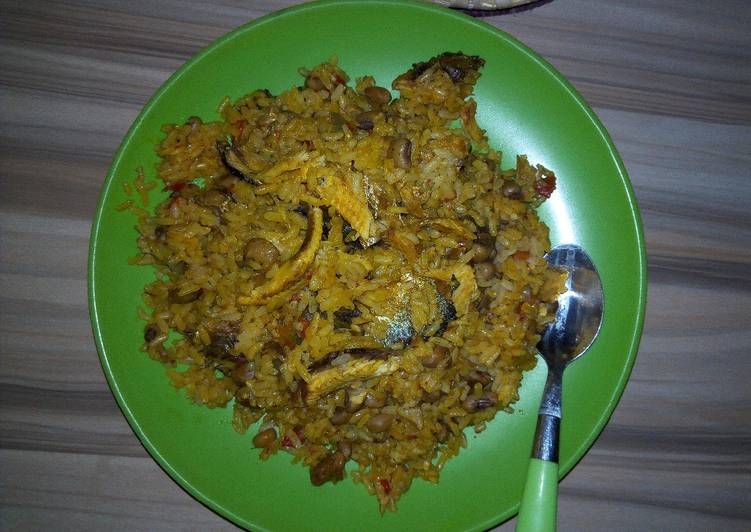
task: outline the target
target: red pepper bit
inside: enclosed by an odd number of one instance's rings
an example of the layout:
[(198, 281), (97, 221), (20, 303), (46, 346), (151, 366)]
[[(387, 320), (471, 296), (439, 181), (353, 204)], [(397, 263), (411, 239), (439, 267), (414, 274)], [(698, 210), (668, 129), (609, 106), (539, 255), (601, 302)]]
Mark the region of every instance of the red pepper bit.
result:
[(170, 190), (168, 191), (178, 192), (182, 191), (187, 185), (187, 183), (185, 182), (175, 182), (169, 184), (165, 186), (163, 190), (165, 191)]
[(555, 175), (547, 175), (543, 174), (538, 178), (536, 180), (534, 186), (536, 192), (541, 196), (549, 199), (556, 187), (556, 180)]
[[(303, 432), (302, 427), (294, 427), (293, 430), (297, 436), (301, 444), (305, 442), (305, 437)], [(281, 446), (285, 448), (290, 448), (294, 446), (290, 436), (286, 436), (282, 439)]]
[(386, 479), (379, 479), (379, 482), (382, 487), (386, 495), (389, 495), (392, 489), (390, 482)]
[(523, 250), (521, 250), (514, 253), (513, 258), (516, 260), (520, 261), (524, 261), (528, 260), (530, 256), (530, 252)]
[(237, 122), (236, 122), (238, 129), (236, 136), (239, 139), (244, 131), (245, 128), (247, 124), (247, 120), (241, 120)]

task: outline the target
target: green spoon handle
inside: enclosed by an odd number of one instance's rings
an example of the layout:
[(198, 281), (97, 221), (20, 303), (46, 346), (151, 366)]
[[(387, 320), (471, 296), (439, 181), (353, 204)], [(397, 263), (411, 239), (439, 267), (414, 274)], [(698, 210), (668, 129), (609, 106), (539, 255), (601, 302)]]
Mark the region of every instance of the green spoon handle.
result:
[(558, 463), (532, 458), (529, 464), (524, 492), (516, 527), (516, 532), (535, 532), (556, 531), (556, 526), (558, 477)]
[(547, 532), (556, 530), (558, 475), (558, 457), (561, 414), (562, 380), (563, 366), (554, 366), (549, 369), (538, 417), (534, 443), (516, 528), (517, 532)]

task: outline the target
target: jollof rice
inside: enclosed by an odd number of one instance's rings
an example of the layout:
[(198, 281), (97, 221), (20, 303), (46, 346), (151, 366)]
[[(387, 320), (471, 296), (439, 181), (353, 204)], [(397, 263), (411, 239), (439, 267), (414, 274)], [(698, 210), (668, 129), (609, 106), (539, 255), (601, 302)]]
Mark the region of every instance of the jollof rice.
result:
[[(553, 303), (561, 285), (561, 274), (550, 270), (543, 256), (550, 246), (547, 231), (535, 209), (556, 187), (553, 173), (518, 156), (515, 170), (500, 171), (500, 153), (490, 148), (475, 118), (476, 103), (470, 97), (484, 60), (459, 53), (446, 53), (415, 65), (392, 83), (399, 99), (366, 75), (351, 86), (334, 58), (310, 70), (300, 69), (305, 82), (276, 96), (263, 89), (220, 105), (221, 121), (206, 123), (194, 116), (184, 124), (165, 126), (157, 174), (169, 195), (150, 213), (129, 203), (123, 206), (139, 214), (139, 264), (154, 265), (158, 279), (145, 288), (145, 352), (167, 366), (171, 382), (197, 404), (218, 408), (232, 403), (234, 428), (242, 434), (258, 421), (253, 442), (263, 459), (282, 449), (310, 468), (313, 485), (341, 480), (348, 473), (378, 498), (381, 510), (392, 509), (416, 476), (436, 483), (444, 463), (466, 445), (465, 427), (480, 432), (499, 410), (515, 403), (523, 371), (533, 368), (540, 328), (553, 316)], [(144, 198), (149, 187), (141, 174), (134, 185)]]

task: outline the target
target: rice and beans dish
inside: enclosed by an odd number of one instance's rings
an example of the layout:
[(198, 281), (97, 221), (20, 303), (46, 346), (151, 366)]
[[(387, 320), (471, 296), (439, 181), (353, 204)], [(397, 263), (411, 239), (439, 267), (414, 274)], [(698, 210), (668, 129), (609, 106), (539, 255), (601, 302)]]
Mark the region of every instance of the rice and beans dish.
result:
[[(165, 125), (157, 172), (168, 196), (150, 212), (129, 201), (121, 207), (139, 215), (139, 255), (132, 262), (155, 267), (157, 279), (144, 288), (145, 352), (168, 367), (169, 379), (195, 403), (213, 408), (231, 405), (233, 427), (242, 434), (255, 424), (252, 441), (262, 459), (283, 450), (310, 469), (311, 484), (336, 483), (348, 475), (378, 498), (381, 510), (393, 510), (415, 477), (436, 483), (446, 461), (466, 446), (465, 428), (480, 433), (500, 409), (509, 410), (517, 398), (523, 372), (534, 367), (539, 331), (554, 315), (554, 301), (562, 286), (562, 273), (549, 269), (543, 255), (550, 247), (547, 230), (535, 210), (556, 188), (553, 172), (518, 155), (515, 169), (499, 170), (501, 154), (492, 148), (475, 118), (476, 102), (470, 97), (485, 60), (460, 53), (445, 53), (414, 65), (392, 82), (398, 98), (368, 75), (351, 85), (335, 58), (310, 70), (301, 69), (301, 84), (277, 95), (262, 89), (220, 105), (221, 121), (207, 122), (192, 116), (184, 124)], [(144, 199), (156, 183), (146, 183), (141, 173), (134, 186)]]

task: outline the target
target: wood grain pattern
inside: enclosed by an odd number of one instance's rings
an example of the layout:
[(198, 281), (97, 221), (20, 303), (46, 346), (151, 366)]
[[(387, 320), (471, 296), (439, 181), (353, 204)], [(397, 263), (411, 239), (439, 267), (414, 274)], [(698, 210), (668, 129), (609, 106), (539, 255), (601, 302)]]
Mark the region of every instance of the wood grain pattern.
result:
[[(649, 305), (644, 337), (632, 378), (613, 418), (590, 452), (560, 486), (559, 523), (560, 530), (751, 530), (751, 330), (751, 213), (751, 13), (745, 0), (557, 0), (527, 12), (483, 19), (521, 38), (561, 70), (595, 108), (614, 139), (629, 169), (643, 214), (649, 257)], [(246, 2), (238, 0), (128, 2), (76, 0), (65, 2), (0, 0), (0, 530), (237, 530), (190, 497), (148, 457), (117, 408), (99, 367), (88, 321), (85, 282), (89, 228), (101, 183), (118, 143), (148, 97), (186, 59), (215, 38), (246, 21), (294, 2), (281, 0)], [(513, 520), (498, 529), (513, 530)]]

